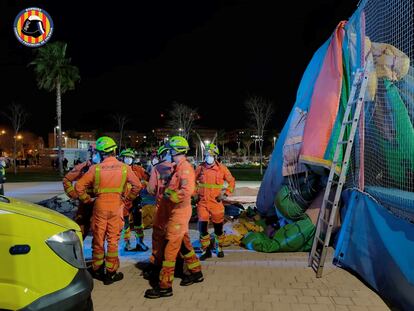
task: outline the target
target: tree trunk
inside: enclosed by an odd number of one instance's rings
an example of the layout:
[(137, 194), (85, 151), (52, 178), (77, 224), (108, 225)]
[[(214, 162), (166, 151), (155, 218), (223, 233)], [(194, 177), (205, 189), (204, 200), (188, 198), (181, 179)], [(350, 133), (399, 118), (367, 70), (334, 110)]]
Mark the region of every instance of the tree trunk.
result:
[(62, 144), (62, 119), (61, 121), (62, 116), (61, 97), (61, 86), (60, 81), (57, 82), (56, 91), (56, 97), (57, 95), (56, 102), (57, 119), (58, 125), (58, 133), (57, 137), (58, 153), (59, 173), (62, 178), (64, 173), (63, 170), (63, 165)]
[(263, 143), (259, 141), (259, 148), (260, 164), (260, 174), (263, 175), (263, 157), (262, 155)]
[(17, 135), (18, 135), (16, 131), (14, 137), (13, 151), (13, 155), (14, 169), (14, 174), (17, 174), (17, 158), (16, 160), (17, 156)]

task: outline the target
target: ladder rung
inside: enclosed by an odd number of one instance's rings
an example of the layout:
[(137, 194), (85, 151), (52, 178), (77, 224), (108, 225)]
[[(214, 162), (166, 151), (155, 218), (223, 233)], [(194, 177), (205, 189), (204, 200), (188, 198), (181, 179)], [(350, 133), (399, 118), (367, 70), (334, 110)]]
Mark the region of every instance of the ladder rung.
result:
[(334, 205), (334, 202), (330, 201), (331, 200), (326, 200), (326, 202), (332, 205)]
[(329, 222), (322, 218), (320, 218), (320, 222), (321, 221), (327, 225), (329, 225)]
[(344, 140), (346, 141), (338, 141), (338, 144), (347, 144), (348, 142), (348, 140)]
[(335, 184), (333, 185), (338, 185), (339, 183), (335, 180), (331, 179), (333, 180), (328, 180), (328, 183)]
[(353, 120), (349, 121), (345, 121), (341, 124), (346, 125), (351, 124), (355, 121)]

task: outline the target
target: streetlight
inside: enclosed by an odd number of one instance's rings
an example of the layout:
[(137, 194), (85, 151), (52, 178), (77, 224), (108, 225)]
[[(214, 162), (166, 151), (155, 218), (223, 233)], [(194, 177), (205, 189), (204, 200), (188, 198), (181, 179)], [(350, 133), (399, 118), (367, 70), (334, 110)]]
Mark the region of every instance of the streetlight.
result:
[(276, 137), (273, 137), (273, 148), (275, 145)]
[(204, 143), (206, 145), (210, 144), (210, 140), (205, 140)]

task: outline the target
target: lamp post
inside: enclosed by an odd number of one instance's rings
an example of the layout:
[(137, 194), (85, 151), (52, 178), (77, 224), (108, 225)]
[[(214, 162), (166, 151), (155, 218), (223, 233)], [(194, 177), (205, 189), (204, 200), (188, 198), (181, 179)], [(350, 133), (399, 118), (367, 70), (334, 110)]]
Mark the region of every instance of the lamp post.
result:
[(273, 137), (273, 147), (275, 147), (275, 145), (276, 137)]

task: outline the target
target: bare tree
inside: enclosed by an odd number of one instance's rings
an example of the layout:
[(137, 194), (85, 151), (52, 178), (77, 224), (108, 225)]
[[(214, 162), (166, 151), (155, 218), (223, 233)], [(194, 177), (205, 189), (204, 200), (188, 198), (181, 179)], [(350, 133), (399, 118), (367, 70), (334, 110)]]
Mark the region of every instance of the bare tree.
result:
[(123, 148), (122, 147), (122, 143), (124, 130), (125, 126), (130, 120), (126, 115), (120, 114), (115, 114), (117, 115), (113, 115), (113, 119), (116, 123), (118, 127), (119, 133), (119, 139), (118, 144), (119, 142), (119, 149)]
[(273, 108), (270, 102), (262, 98), (257, 96), (253, 96), (246, 101), (245, 105), (248, 110), (251, 120), (255, 126), (256, 135), (255, 139), (258, 141), (260, 156), (260, 172), (263, 176), (263, 143), (264, 131), (266, 127), (270, 120), (273, 113)]
[(170, 127), (175, 131), (176, 131), (178, 135), (185, 137), (187, 139), (189, 138), (192, 128), (194, 122), (198, 117), (197, 111), (185, 105), (180, 103), (174, 102), (171, 110), (169, 114), (169, 118), (168, 125)]
[(250, 148), (253, 143), (253, 138), (252, 138), (250, 133), (247, 133), (247, 134), (243, 136), (241, 140), (243, 144), (245, 147), (247, 154), (247, 158), (250, 159)]
[(222, 149), (222, 154), (224, 158), (225, 156), (225, 144), (229, 142), (229, 140), (226, 132), (224, 131), (226, 130), (221, 129), (216, 133), (217, 141), (217, 145), (221, 145)]
[(19, 104), (14, 103), (8, 107), (9, 112), (4, 114), (10, 121), (11, 124), (14, 132), (13, 155), (13, 159), (14, 173), (17, 174), (17, 167), (16, 163), (17, 153), (17, 140), (21, 138), (19, 134), (19, 132), (22, 128), (27, 119), (28, 115), (28, 114), (24, 108)]

